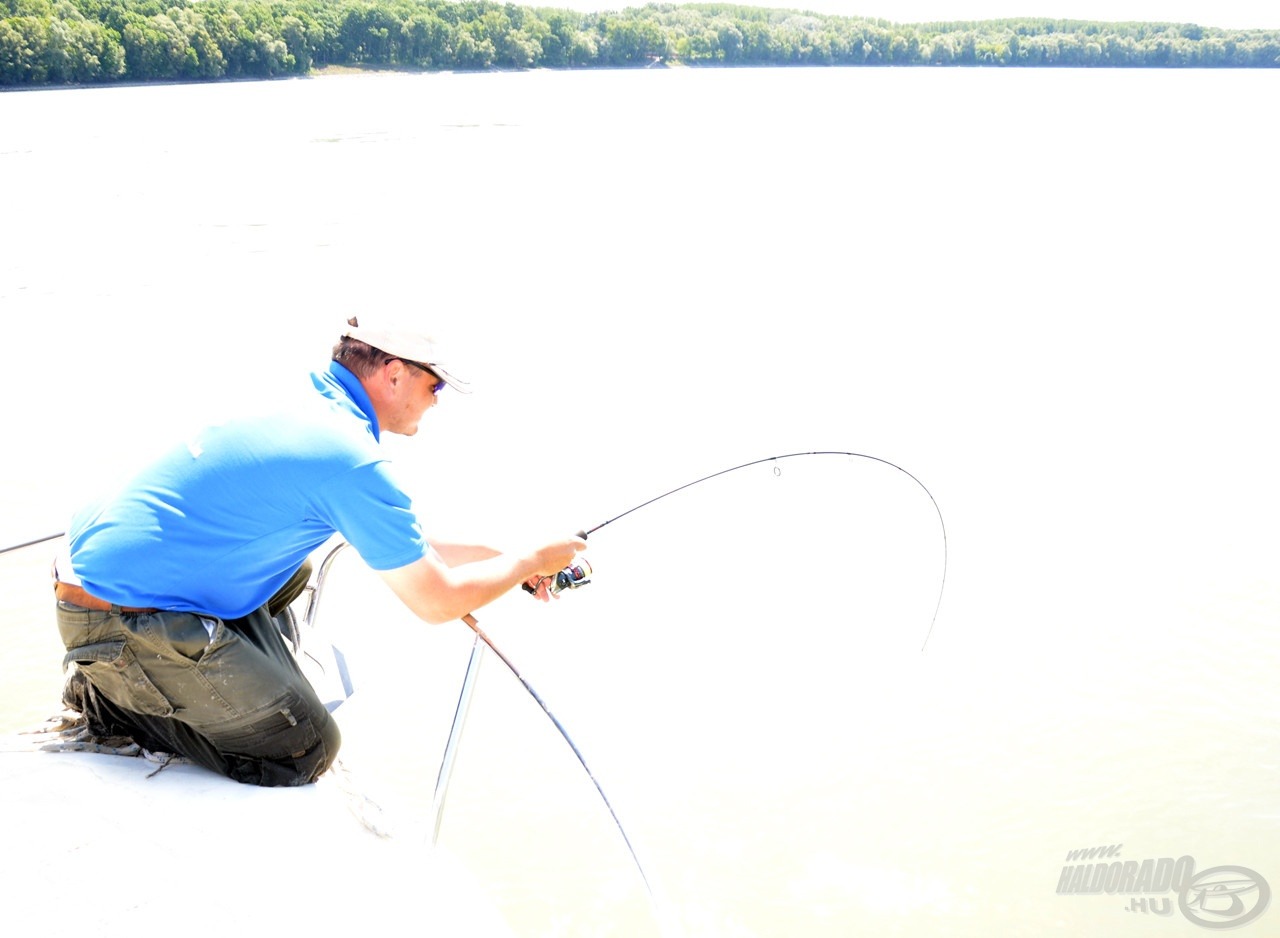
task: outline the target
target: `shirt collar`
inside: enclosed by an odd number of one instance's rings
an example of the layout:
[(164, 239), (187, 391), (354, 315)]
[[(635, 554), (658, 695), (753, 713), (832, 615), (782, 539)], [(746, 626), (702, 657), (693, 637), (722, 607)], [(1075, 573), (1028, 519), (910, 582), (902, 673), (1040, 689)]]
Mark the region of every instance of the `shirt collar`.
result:
[(380, 429), (378, 419), (371, 400), (359, 379), (354, 373), (337, 361), (331, 361), (326, 373), (318, 373), (312, 377), (320, 393), (331, 400), (345, 406), (352, 412), (365, 420), (375, 441), (380, 441)]

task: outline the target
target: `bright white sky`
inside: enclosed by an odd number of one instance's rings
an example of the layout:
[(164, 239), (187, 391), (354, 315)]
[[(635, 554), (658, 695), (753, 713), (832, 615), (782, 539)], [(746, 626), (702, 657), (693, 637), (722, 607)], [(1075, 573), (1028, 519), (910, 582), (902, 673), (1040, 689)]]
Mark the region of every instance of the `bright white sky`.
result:
[[(1116, 22), (1122, 21), (1185, 22), (1228, 28), (1280, 28), (1280, 3), (1257, 0), (783, 0), (749, 3), (750, 5), (813, 10), (822, 13), (876, 17), (903, 23), (948, 20), (975, 20), (1029, 16)], [(553, 5), (587, 11), (641, 6), (647, 0), (554, 0)]]

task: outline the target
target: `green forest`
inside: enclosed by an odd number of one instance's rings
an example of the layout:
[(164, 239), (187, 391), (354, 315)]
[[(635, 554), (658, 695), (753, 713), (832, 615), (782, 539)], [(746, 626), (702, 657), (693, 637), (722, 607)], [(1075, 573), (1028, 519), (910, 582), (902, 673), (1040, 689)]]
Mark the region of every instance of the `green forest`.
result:
[(715, 3), (681, 5), (661, 3), (594, 13), (473, 0), (0, 0), (0, 86), (13, 87), (167, 81), (206, 81), (307, 75), (327, 67), (418, 70), (565, 69), (668, 66), (877, 66), (1187, 68), (1280, 68), (1280, 30), (1239, 30), (1164, 23), (1112, 23), (1034, 18), (914, 24)]

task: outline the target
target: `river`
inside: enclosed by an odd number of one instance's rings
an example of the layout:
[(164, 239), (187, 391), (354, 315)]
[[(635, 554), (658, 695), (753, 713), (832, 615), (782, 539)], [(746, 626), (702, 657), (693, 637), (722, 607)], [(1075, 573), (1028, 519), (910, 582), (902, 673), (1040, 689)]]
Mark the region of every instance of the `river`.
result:
[[(1278, 883), (1276, 628), (1280, 619), (1274, 341), (1277, 75), (1260, 72), (1002, 70), (675, 70), (342, 76), (263, 83), (58, 90), (0, 94), (0, 297), (7, 329), (1, 538), (6, 545), (60, 531), (77, 502), (192, 425), (276, 393), (324, 361), (343, 317), (385, 307), (418, 313), (462, 350), (478, 392), (442, 400), (416, 439), (388, 441), (432, 530), (502, 537), (588, 527), (696, 478), (769, 455), (839, 449), (874, 456), (768, 464), (690, 489), (593, 535), (594, 583), (546, 610), (511, 596), (480, 616), (573, 733), (636, 843), (672, 917), (695, 935), (1002, 935), (1160, 933), (1231, 920), (1229, 903), (1200, 902), (1208, 881), (1072, 888), (1073, 851), (1106, 845), (1108, 863), (1193, 859), (1196, 873), (1223, 866)], [(521, 934), (639, 934), (645, 910), (615, 830), (569, 750), (520, 686), (488, 660), (443, 832), (484, 876)], [(422, 639), (357, 562), (344, 561), (330, 616), (366, 681), (347, 744), (412, 812), (424, 812), (468, 644), (461, 627)], [(24, 728), (54, 704), (59, 672), (42, 547), (4, 556), (4, 726)]]

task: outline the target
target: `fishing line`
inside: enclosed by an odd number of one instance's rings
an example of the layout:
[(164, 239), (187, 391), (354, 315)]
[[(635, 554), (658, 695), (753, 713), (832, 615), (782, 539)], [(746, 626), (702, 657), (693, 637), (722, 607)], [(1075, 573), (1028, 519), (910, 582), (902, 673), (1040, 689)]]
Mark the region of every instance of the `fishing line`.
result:
[[(776, 463), (781, 460), (810, 456), (841, 456), (869, 460), (889, 467), (907, 476), (929, 497), (939, 521), (942, 539), (943, 557), (942, 571), (937, 600), (925, 639), (921, 647), (921, 653), (925, 651), (939, 613), (946, 581), (948, 556), (947, 537), (944, 518), (936, 499), (920, 479), (901, 466), (886, 459), (868, 454), (843, 451), (811, 451), (764, 457), (712, 473), (679, 486), (641, 503), (593, 527), (578, 532), (578, 536), (585, 539), (591, 534), (653, 503), (703, 482), (740, 470), (770, 462)], [(780, 474), (780, 468), (775, 465), (775, 474)]]

